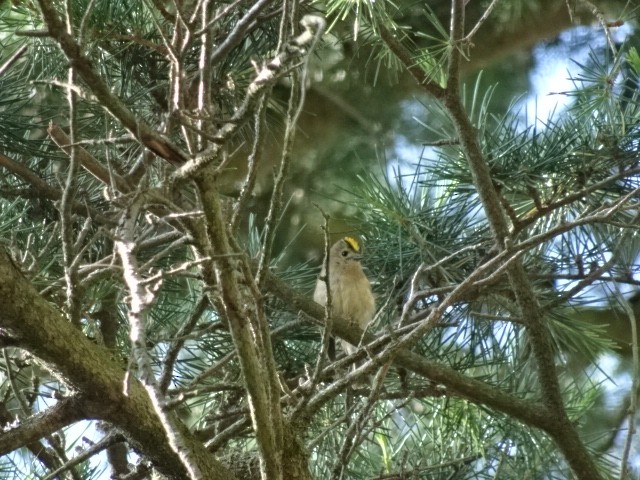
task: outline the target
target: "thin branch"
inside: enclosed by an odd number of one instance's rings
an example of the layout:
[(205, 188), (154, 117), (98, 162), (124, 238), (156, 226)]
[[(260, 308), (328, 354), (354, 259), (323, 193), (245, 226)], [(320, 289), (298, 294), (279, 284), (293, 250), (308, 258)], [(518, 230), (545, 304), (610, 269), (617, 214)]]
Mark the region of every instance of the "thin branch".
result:
[(82, 408), (82, 403), (78, 397), (73, 396), (61, 399), (54, 405), (43, 412), (32, 415), (22, 421), (17, 425), (4, 430), (0, 436), (0, 456), (5, 455), (26, 445), (51, 435), (57, 431), (74, 423), (87, 418), (87, 416)]
[[(202, 28), (200, 35), (200, 48), (198, 88), (197, 99), (198, 111), (204, 118), (204, 114), (211, 111), (211, 85), (213, 70), (211, 63), (208, 61), (213, 47), (213, 42), (210, 29), (205, 28), (209, 20), (210, 1), (206, 0), (201, 3), (200, 8), (201, 11), (200, 16)], [(198, 138), (197, 150), (200, 151), (207, 147), (206, 141), (202, 138)], [(212, 128), (207, 126), (204, 119), (198, 120), (198, 129), (203, 130)]]
[(176, 20), (175, 16), (167, 11), (166, 8), (165, 2), (161, 0), (151, 0), (151, 1), (154, 6), (160, 13), (165, 20), (170, 23), (174, 23)]
[(446, 90), (449, 95), (458, 97), (459, 93), (460, 74), (461, 48), (463, 47), (462, 40), (464, 35), (465, 15), (465, 0), (451, 0), (450, 38), (449, 38), (451, 53), (450, 51), (447, 79), (447, 85)]
[[(51, 186), (31, 169), (1, 154), (0, 155), (0, 167), (3, 167), (29, 184), (37, 193), (39, 197), (54, 201), (60, 200), (63, 192)], [(96, 221), (104, 225), (115, 225), (114, 221), (106, 217), (103, 213), (99, 212), (85, 204), (75, 201), (72, 204), (73, 208), (73, 212), (85, 216), (89, 216)]]
[(84, 168), (99, 181), (108, 186), (114, 185), (120, 193), (130, 193), (133, 189), (131, 184), (125, 179), (111, 170), (103, 166), (102, 163), (93, 156), (86, 150), (79, 146), (82, 142), (75, 142), (56, 124), (50, 123), (47, 131), (51, 138), (61, 150), (77, 159), (80, 165)]
[(164, 361), (163, 370), (159, 380), (159, 388), (161, 393), (166, 395), (169, 386), (172, 379), (174, 366), (187, 335), (193, 330), (204, 313), (208, 304), (207, 296), (203, 296), (197, 303), (190, 316), (188, 321), (184, 323), (176, 334), (176, 339), (169, 348), (165, 356)]
[(251, 421), (248, 417), (242, 418), (223, 430), (210, 440), (205, 443), (205, 447), (209, 452), (214, 453), (220, 449), (228, 441), (239, 436), (244, 431), (248, 430), (251, 425)]
[(417, 268), (412, 277), (410, 284), (409, 298), (405, 301), (401, 315), (399, 325), (402, 326), (408, 323), (409, 319), (408, 315), (415, 305), (418, 302), (426, 297), (426, 295), (431, 295), (434, 293), (430, 291), (425, 295), (425, 292), (418, 291), (418, 281), (425, 275), (434, 269), (439, 268), (453, 259), (458, 258), (464, 253), (477, 250), (483, 246), (481, 245), (473, 245), (464, 247), (453, 253), (439, 260), (435, 263), (430, 265), (422, 264)]
[(239, 45), (245, 36), (245, 34), (253, 22), (267, 5), (274, 0), (259, 0), (254, 3), (244, 16), (235, 24), (234, 28), (226, 37), (224, 41), (211, 55), (209, 59), (209, 64), (214, 66), (227, 56), (232, 49)]
[(638, 331), (635, 312), (629, 302), (618, 292), (619, 301), (627, 314), (630, 322), (631, 334), (632, 356), (633, 367), (632, 370), (632, 381), (630, 398), (628, 410), (628, 429), (623, 449), (621, 461), (620, 480), (626, 480), (630, 474), (629, 458), (634, 436), (636, 432), (636, 417), (638, 406), (638, 393), (640, 386), (640, 358), (638, 342)]
[(312, 373), (304, 386), (307, 394), (303, 394), (302, 398), (294, 408), (289, 416), (294, 421), (304, 411), (313, 391), (320, 381), (323, 367), (328, 353), (331, 340), (332, 320), (333, 322), (332, 309), (332, 292), (330, 286), (330, 237), (329, 224), (330, 216), (316, 205), (324, 219), (324, 223), (322, 227), (324, 234), (324, 261), (322, 273), (318, 278), (317, 282), (323, 282), (326, 293), (326, 297), (324, 307), (324, 323), (321, 336), (321, 344), (317, 359)]
[(18, 49), (4, 64), (0, 65), (0, 77), (7, 71), (27, 52), (28, 46), (24, 45)]
[(238, 7), (238, 5), (244, 0), (236, 0), (231, 3), (225, 6), (224, 8), (220, 7), (222, 9), (218, 13), (205, 24), (202, 29), (195, 32), (195, 35), (201, 35), (204, 31), (209, 29), (215, 24), (220, 21), (230, 13), (233, 10)]
[(81, 453), (77, 455), (72, 459), (47, 475), (43, 480), (52, 480), (59, 476), (62, 473), (74, 467), (79, 464), (88, 460), (95, 455), (116, 444), (124, 442), (126, 438), (121, 434), (112, 432), (96, 443), (92, 445)]
[(445, 91), (441, 86), (431, 80), (427, 74), (420, 68), (414, 60), (411, 52), (383, 25), (377, 25), (381, 38), (385, 43), (391, 52), (397, 57), (420, 86), (436, 98), (440, 99), (444, 97)]
[(31, 415), (31, 407), (26, 400), (18, 387), (11, 363), (11, 359), (6, 348), (3, 348), (3, 358), (5, 365), (6, 371), (6, 375), (9, 381), (10, 386), (14, 397), (18, 402), (22, 411), (23, 415), (27, 417)]
[[(592, 278), (592, 272), (588, 273), (576, 274), (569, 273), (565, 274), (556, 273), (552, 274), (543, 274), (531, 273), (529, 274), (530, 278), (538, 280), (554, 281), (559, 280), (583, 280), (588, 278)], [(637, 280), (628, 276), (618, 275), (596, 275), (596, 281), (607, 282), (612, 282), (637, 286), (640, 286), (640, 280)]]
[(597, 6), (588, 0), (581, 0), (579, 1), (588, 7), (601, 25), (603, 29), (610, 49), (613, 55), (617, 55), (617, 49), (613, 40), (610, 30), (609, 23), (605, 20), (604, 15)]
[(306, 88), (296, 72), (292, 76), (292, 82), (287, 115), (284, 139), (279, 169), (275, 179), (270, 199), (268, 212), (263, 231), (263, 240), (261, 248), (258, 268), (256, 276), (256, 282), (259, 289), (264, 279), (264, 273), (270, 266), (272, 250), (278, 223), (282, 213), (282, 199), (291, 161), (291, 150), (298, 118), (304, 103), (303, 92)]
[(195, 377), (186, 385), (177, 389), (171, 393), (178, 394), (189, 391), (194, 388), (208, 378), (218, 373), (220, 369), (229, 363), (235, 356), (235, 352), (230, 352), (225, 355), (213, 365), (209, 367), (203, 371)]
[[(301, 23), (307, 30), (306, 34), (311, 34), (309, 40), (308, 51), (299, 72), (292, 75), (292, 82), (280, 166), (278, 173), (275, 180), (264, 230), (264, 239), (256, 279), (257, 286), (261, 288), (264, 278), (264, 273), (268, 267), (271, 260), (271, 253), (275, 236), (277, 218), (281, 214), (284, 185), (288, 177), (289, 168), (297, 124), (305, 102), (307, 77), (310, 54), (315, 48), (323, 32), (325, 25), (323, 20), (316, 17), (310, 18), (306, 16)], [(294, 40), (294, 44), (299, 42), (299, 37)]]
[[(25, 447), (46, 469), (51, 470), (58, 468), (61, 462), (57, 454), (50, 449), (41, 440), (32, 440), (28, 442), (22, 443), (16, 448)], [(0, 424), (5, 426), (12, 424), (15, 420), (12, 414), (7, 409), (5, 403), (0, 403)]]
[(365, 404), (356, 417), (349, 422), (333, 471), (332, 480), (337, 480), (341, 479), (352, 455), (357, 447), (366, 437), (363, 433), (371, 414), (372, 410), (379, 398), (389, 366), (380, 369), (375, 376), (371, 390)]
[(471, 44), (471, 40), (483, 24), (488, 18), (495, 7), (498, 4), (499, 0), (492, 0), (491, 4), (486, 8), (481, 17), (476, 24), (471, 30), (464, 38), (461, 43), (467, 43)]
[(254, 126), (253, 133), (254, 137), (251, 151), (248, 158), (248, 170), (237, 201), (235, 205), (231, 223), (231, 230), (235, 235), (239, 227), (241, 217), (244, 213), (255, 187), (258, 169), (262, 155), (265, 130), (265, 123), (267, 96), (263, 94), (258, 100), (256, 110), (254, 114)]
[[(60, 220), (61, 243), (63, 256), (64, 275), (66, 286), (66, 301), (67, 313), (72, 324), (80, 329), (80, 295), (77, 268), (73, 267), (75, 254), (74, 245), (74, 228), (71, 207), (76, 190), (78, 166), (77, 147), (71, 145), (69, 153), (69, 162), (65, 184), (59, 206)], [(68, 117), (70, 133), (70, 144), (75, 143), (77, 137), (76, 132), (76, 96), (73, 88), (68, 88), (67, 92), (68, 108), (69, 112)], [(65, 1), (65, 12), (67, 24), (67, 30), (70, 35), (73, 31), (69, 9), (69, 2)], [(70, 86), (75, 85), (75, 73), (72, 65), (68, 71), (68, 82)]]

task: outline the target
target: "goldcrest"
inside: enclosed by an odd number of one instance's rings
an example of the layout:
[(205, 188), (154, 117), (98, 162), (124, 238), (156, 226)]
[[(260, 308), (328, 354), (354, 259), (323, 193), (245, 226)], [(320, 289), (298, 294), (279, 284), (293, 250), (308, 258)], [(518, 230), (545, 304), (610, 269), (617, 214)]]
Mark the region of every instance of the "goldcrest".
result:
[[(329, 284), (331, 291), (331, 304), (335, 322), (337, 318), (345, 319), (364, 329), (373, 318), (375, 311), (375, 302), (370, 283), (362, 268), (360, 261), (361, 257), (360, 245), (354, 238), (344, 237), (336, 242), (331, 248), (329, 254)], [(316, 285), (313, 299), (318, 303), (324, 306), (327, 301), (327, 285), (324, 280), (326, 262), (323, 262), (322, 271)], [(348, 355), (357, 349), (345, 341), (341, 341), (342, 347)]]

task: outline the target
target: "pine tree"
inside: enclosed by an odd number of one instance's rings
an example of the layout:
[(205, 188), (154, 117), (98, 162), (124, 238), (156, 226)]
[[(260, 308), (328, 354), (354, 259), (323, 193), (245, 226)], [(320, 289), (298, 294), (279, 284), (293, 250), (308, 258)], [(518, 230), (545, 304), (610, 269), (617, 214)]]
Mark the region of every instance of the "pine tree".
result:
[[(630, 476), (628, 448), (615, 459), (583, 426), (602, 392), (591, 376), (600, 353), (613, 348), (601, 325), (579, 318), (585, 301), (617, 305), (631, 322), (634, 373), (627, 418), (634, 426), (640, 364), (633, 302), (621, 292), (636, 285), (640, 128), (640, 57), (634, 47), (611, 44), (582, 64), (570, 107), (560, 115), (528, 124), (514, 105), (502, 114), (490, 108), (501, 87), (461, 81), (463, 61), (472, 57), (479, 28), (501, 9), (470, 10), (465, 23), (465, 0), (453, 0), (446, 13), (411, 3), (331, 1), (311, 5), (293, 0), (279, 2), (39, 1), (0, 7), (0, 103), (0, 344), (2, 348), (0, 466), (2, 478), (112, 478), (275, 479), (605, 478)], [(310, 298), (320, 265), (291, 260), (295, 237), (282, 240), (299, 124), (311, 86), (327, 65), (327, 55), (355, 45), (374, 70), (409, 81), (426, 99), (420, 121), (429, 143), (410, 171), (364, 170), (339, 197), (357, 212), (348, 232), (364, 238), (366, 263), (378, 300), (378, 313), (366, 331), (327, 313)], [(344, 232), (335, 210), (309, 204), (295, 213), (323, 219), (325, 245)], [(360, 347), (353, 355), (329, 353), (332, 335)], [(100, 439), (73, 445), (83, 427)], [(605, 37), (613, 26), (602, 21)]]

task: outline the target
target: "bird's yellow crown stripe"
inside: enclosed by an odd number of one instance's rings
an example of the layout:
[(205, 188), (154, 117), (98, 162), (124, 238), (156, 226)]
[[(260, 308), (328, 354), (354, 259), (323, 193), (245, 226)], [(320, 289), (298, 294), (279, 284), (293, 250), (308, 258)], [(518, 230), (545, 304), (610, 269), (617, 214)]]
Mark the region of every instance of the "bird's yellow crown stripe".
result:
[(344, 241), (356, 252), (360, 252), (360, 247), (358, 241), (355, 239), (351, 237), (344, 237)]

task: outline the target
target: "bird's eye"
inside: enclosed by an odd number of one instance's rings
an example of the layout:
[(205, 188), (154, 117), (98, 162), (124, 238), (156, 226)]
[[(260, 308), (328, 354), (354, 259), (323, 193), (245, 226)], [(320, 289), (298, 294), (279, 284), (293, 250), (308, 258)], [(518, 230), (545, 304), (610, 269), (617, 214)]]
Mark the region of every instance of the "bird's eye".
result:
[(348, 255), (348, 251), (344, 250), (341, 253), (342, 256), (345, 257)]

